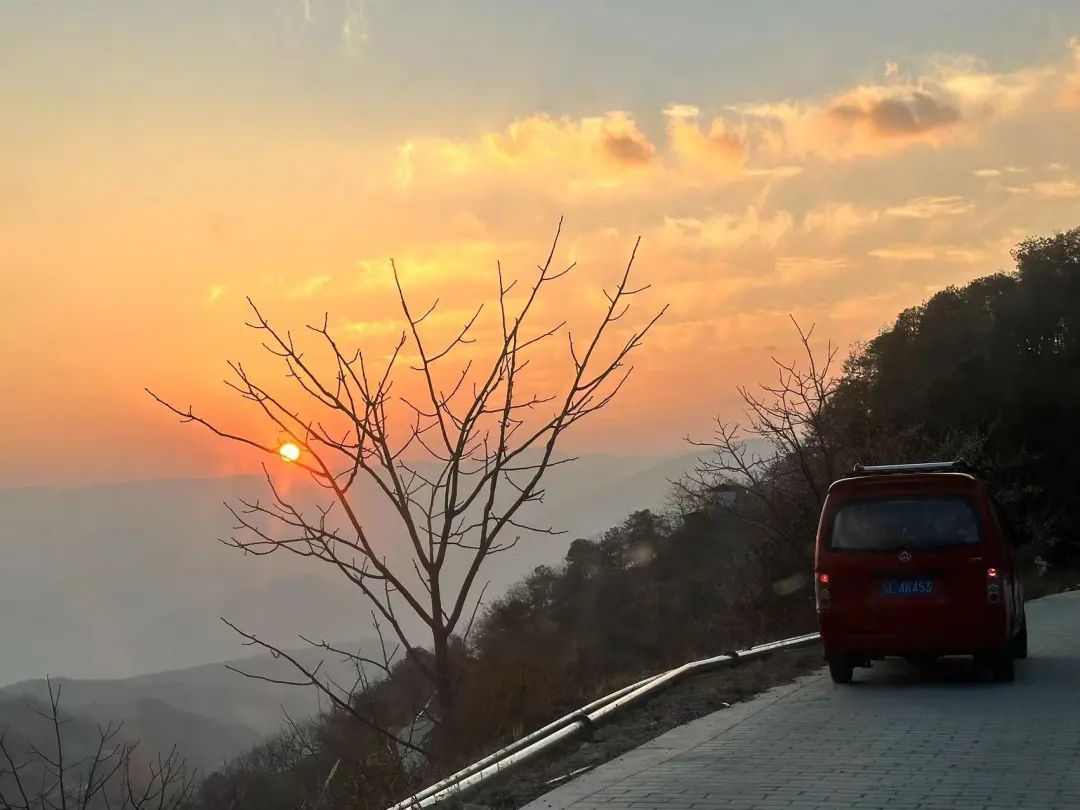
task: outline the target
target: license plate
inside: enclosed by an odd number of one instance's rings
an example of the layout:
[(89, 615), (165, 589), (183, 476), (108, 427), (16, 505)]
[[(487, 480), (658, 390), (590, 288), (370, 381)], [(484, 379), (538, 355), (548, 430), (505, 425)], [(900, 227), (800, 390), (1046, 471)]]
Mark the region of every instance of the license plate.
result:
[(918, 579), (910, 579), (906, 580), (886, 580), (882, 582), (882, 593), (887, 595), (904, 596), (913, 596), (932, 595), (934, 591), (934, 584), (932, 580)]

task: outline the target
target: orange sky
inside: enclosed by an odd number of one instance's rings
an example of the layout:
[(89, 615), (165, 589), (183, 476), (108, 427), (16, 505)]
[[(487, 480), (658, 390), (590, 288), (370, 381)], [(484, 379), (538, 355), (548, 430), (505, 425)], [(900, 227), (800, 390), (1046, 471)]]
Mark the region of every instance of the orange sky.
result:
[[(249, 416), (220, 385), (227, 359), (254, 360), (259, 343), (243, 329), (245, 295), (253, 296), (277, 324), (298, 328), (326, 313), (340, 338), (378, 354), (400, 327), (387, 260), (393, 255), (418, 302), (442, 299), (442, 330), (495, 288), (495, 260), (517, 274), (541, 261), (560, 215), (567, 217), (560, 259), (580, 263), (543, 315), (583, 319), (604, 304), (598, 288), (614, 280), (639, 233), (638, 279), (654, 285), (640, 312), (670, 302), (671, 309), (636, 361), (635, 377), (613, 409), (570, 436), (570, 448), (616, 452), (680, 450), (683, 435), (706, 435), (713, 415), (734, 416), (734, 387), (760, 378), (771, 354), (795, 351), (789, 313), (844, 347), (871, 336), (898, 312), (940, 288), (1009, 266), (1008, 250), (1019, 238), (1080, 225), (1080, 46), (1066, 31), (1023, 61), (905, 46), (911, 61), (861, 62), (822, 79), (814, 92), (749, 98), (732, 90), (666, 96), (662, 80), (653, 106), (629, 107), (603, 97), (515, 110), (513, 104), (489, 105), (463, 124), (433, 92), (430, 114), (372, 119), (366, 110), (323, 104), (311, 65), (287, 94), (263, 96), (223, 79), (202, 93), (195, 51), (183, 69), (145, 49), (121, 64), (90, 50), (59, 64), (43, 27), (13, 51), (22, 71), (3, 71), (0, 100), (16, 114), (0, 119), (0, 328), (6, 395), (0, 404), (0, 438), (7, 459), (0, 486), (233, 472), (250, 467), (250, 456), (179, 426), (144, 395), (144, 385), (242, 426)], [(376, 19), (357, 39), (357, 16), (343, 60), (361, 59), (380, 37)], [(65, 86), (48, 71), (100, 65), (99, 85)]]

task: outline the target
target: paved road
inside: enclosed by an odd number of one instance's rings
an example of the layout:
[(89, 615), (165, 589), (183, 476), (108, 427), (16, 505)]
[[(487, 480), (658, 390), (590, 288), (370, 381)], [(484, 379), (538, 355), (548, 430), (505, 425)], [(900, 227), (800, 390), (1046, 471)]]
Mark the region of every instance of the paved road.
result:
[(1019, 663), (1016, 683), (978, 682), (964, 659), (948, 660), (929, 672), (913, 670), (902, 662), (877, 663), (872, 670), (857, 670), (854, 686), (837, 686), (820, 673), (677, 729), (527, 805), (528, 810), (661, 808), (725, 808), (731, 810), (894, 810), (898, 808), (1080, 810), (1080, 591), (1029, 603), (1030, 659)]

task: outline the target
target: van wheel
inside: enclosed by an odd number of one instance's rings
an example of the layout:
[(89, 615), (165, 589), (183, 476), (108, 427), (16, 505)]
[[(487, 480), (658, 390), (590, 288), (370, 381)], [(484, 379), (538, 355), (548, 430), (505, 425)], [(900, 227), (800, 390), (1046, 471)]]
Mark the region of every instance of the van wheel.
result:
[(1026, 659), (1028, 656), (1028, 638), (1026, 618), (1026, 609), (1022, 616), (1020, 630), (1013, 640), (1013, 654), (1016, 659)]
[(1012, 647), (1001, 651), (993, 657), (991, 664), (991, 670), (995, 680), (1002, 682), (1013, 682), (1015, 679), (1015, 660)]
[(833, 682), (837, 684), (850, 684), (852, 681), (854, 668), (851, 660), (845, 657), (829, 657), (828, 662), (831, 677)]

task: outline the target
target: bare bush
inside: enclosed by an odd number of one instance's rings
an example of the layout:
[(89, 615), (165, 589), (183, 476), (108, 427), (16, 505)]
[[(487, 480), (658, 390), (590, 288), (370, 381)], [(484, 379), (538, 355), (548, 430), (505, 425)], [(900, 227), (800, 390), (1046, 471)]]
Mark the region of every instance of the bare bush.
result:
[(169, 752), (140, 761), (136, 743), (122, 738), (122, 723), (97, 726), (97, 742), (88, 753), (72, 756), (63, 729), (70, 721), (63, 718), (60, 710), (61, 686), (55, 687), (48, 679), (49, 709), (35, 711), (50, 727), (51, 747), (41, 747), (31, 740), (11, 740), (6, 732), (0, 735), (0, 805), (6, 810), (184, 810), (195, 795), (196, 775), (175, 747)]

